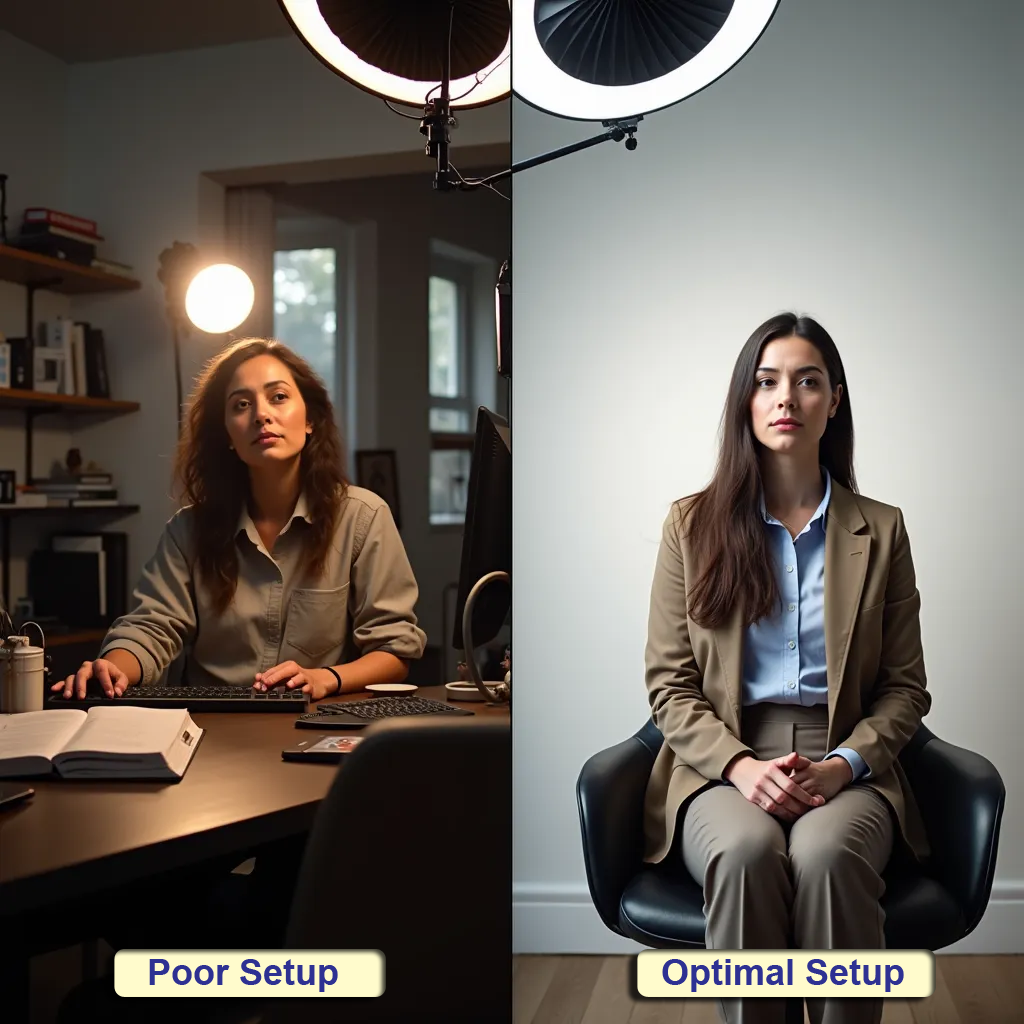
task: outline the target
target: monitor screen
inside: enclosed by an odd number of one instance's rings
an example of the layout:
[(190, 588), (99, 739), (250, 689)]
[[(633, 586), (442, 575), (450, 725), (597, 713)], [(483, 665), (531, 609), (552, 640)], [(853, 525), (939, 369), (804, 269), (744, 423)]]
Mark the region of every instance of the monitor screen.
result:
[[(452, 646), (461, 650), (465, 648), (462, 625), (465, 606), (469, 593), (478, 580), (494, 570), (511, 574), (512, 533), (511, 528), (511, 439), (508, 421), (481, 406), (478, 411), (475, 439), (467, 493), (467, 503)], [(502, 627), (511, 604), (511, 588), (501, 580), (489, 582), (476, 598), (472, 623), (474, 645), (480, 646), (494, 639)]]

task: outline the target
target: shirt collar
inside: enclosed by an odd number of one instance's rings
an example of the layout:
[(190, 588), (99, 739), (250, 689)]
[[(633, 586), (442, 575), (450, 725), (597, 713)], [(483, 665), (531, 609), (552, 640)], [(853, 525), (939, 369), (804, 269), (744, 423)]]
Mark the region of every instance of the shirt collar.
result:
[[(243, 502), (236, 530), (236, 535), (244, 532), (251, 542), (259, 547), (262, 543), (257, 530), (248, 510), (247, 503)], [(291, 517), (282, 530), (281, 535), (285, 534), (294, 522), (299, 518), (311, 524), (312, 519), (306, 494), (303, 490), (299, 495)]]
[[(820, 520), (821, 528), (824, 533), (827, 519), (825, 513), (829, 504), (832, 490), (831, 477), (826, 468), (820, 467), (825, 483), (825, 493), (815, 512), (802, 531), (800, 535), (808, 531), (815, 520)], [(759, 507), (762, 518), (767, 523), (773, 525), (784, 525), (767, 512), (762, 487), (759, 494)]]

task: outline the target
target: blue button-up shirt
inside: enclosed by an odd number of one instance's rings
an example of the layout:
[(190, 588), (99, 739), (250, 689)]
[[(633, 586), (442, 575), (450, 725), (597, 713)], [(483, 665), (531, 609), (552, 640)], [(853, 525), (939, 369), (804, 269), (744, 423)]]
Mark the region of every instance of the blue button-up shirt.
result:
[[(794, 540), (786, 526), (767, 513), (762, 493), (760, 506), (782, 603), (781, 610), (747, 628), (744, 639), (743, 705), (766, 702), (810, 706), (828, 703), (826, 662), (824, 585), (826, 513), (831, 495), (831, 477), (823, 468), (826, 489), (824, 497), (808, 523)], [(857, 751), (840, 746), (826, 756), (843, 756), (850, 764), (855, 780), (868, 774), (866, 764)]]

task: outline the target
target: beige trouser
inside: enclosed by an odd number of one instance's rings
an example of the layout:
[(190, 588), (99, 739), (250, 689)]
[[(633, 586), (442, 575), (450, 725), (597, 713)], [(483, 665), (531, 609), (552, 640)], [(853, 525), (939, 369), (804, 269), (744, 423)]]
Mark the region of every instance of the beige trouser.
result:
[[(683, 855), (688, 871), (704, 887), (707, 949), (884, 949), (883, 913), (878, 903), (884, 891), (881, 873), (891, 854), (893, 835), (887, 802), (871, 790), (854, 783), (822, 806), (809, 810), (789, 825), (748, 801), (728, 783), (701, 792), (687, 805), (682, 830)], [(827, 751), (827, 708), (760, 704), (742, 709), (743, 740), (764, 760), (795, 752), (819, 761)], [(811, 1024), (878, 1024), (882, 1014), (882, 1000), (866, 998), (806, 1000)], [(719, 1001), (720, 1017), (729, 1024), (781, 1024), (785, 1019), (784, 999), (752, 998)]]

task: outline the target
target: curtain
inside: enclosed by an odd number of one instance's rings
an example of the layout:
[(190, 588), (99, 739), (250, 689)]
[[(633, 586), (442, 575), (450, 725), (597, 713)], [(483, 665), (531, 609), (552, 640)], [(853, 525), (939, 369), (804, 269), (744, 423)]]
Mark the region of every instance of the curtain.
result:
[(246, 271), (254, 284), (255, 296), (253, 310), (249, 317), (234, 333), (239, 337), (249, 336), (270, 337), (273, 333), (273, 281), (275, 238), (275, 222), (274, 201), (271, 193), (261, 188), (229, 188), (226, 192), (225, 215), (225, 238), (226, 258)]

